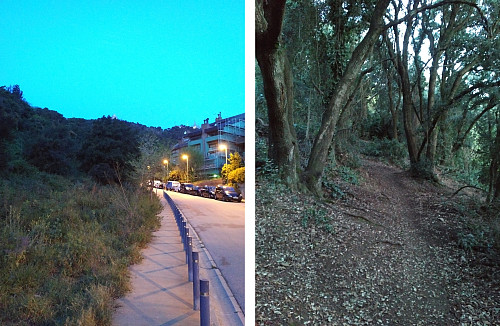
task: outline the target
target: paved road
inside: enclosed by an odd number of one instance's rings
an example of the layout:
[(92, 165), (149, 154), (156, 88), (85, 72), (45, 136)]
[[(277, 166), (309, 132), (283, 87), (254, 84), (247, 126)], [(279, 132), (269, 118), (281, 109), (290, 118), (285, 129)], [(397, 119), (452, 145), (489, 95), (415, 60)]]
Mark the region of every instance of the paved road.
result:
[(203, 242), (213, 258), (229, 286), (242, 310), (244, 313), (244, 286), (245, 282), (244, 275), (245, 248), (244, 244), (245, 236), (244, 228), (245, 204), (234, 202), (226, 202), (178, 193), (169, 191), (168, 193), (189, 221)]

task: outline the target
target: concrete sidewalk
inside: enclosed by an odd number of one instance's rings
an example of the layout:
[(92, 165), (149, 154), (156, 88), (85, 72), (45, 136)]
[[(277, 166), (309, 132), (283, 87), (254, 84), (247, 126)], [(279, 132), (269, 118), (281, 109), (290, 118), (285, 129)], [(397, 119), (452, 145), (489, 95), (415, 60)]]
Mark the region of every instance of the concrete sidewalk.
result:
[(132, 291), (126, 296), (116, 301), (120, 307), (114, 312), (112, 324), (118, 326), (132, 325), (136, 326), (165, 325), (200, 325), (200, 312), (193, 310), (193, 291), (192, 282), (188, 282), (188, 271), (180, 236), (173, 213), (165, 199), (161, 195), (161, 201), (164, 208), (160, 215), (162, 217), (161, 228), (153, 234), (153, 241), (141, 252), (144, 258), (141, 263), (130, 267)]

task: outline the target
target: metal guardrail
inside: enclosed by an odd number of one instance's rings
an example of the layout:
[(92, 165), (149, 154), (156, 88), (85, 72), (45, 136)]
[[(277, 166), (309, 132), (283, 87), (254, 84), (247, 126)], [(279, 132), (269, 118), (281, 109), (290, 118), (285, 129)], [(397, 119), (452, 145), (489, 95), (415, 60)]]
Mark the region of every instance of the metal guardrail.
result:
[(166, 199), (174, 214), (175, 220), (179, 230), (185, 252), (186, 252), (186, 262), (188, 265), (188, 280), (193, 283), (193, 310), (200, 310), (200, 326), (210, 326), (209, 284), (209, 280), (199, 280), (199, 254), (197, 251), (193, 251), (192, 244), (192, 238), (190, 235), (189, 227), (187, 225), (187, 221), (171, 198), (164, 191), (164, 198)]

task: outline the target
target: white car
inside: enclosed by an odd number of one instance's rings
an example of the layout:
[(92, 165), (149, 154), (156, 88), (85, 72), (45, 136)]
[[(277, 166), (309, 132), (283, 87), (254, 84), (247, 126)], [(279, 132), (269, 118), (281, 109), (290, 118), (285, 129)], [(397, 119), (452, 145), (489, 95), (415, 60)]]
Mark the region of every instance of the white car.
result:
[(177, 191), (177, 193), (180, 189), (180, 182), (176, 181), (168, 181), (166, 185), (166, 190), (175, 191)]

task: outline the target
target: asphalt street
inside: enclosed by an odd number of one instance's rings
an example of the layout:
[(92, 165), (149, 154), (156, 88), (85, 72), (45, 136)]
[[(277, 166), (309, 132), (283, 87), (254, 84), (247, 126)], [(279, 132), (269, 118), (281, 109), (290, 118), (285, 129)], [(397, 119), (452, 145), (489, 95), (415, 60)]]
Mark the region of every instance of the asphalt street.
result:
[(245, 204), (236, 202), (224, 202), (217, 200), (188, 195), (169, 191), (168, 194), (183, 213), (195, 230), (210, 253), (235, 297), (243, 312), (244, 312), (245, 297), (244, 292), (245, 280), (244, 276), (245, 270), (244, 261), (245, 263), (245, 229)]

